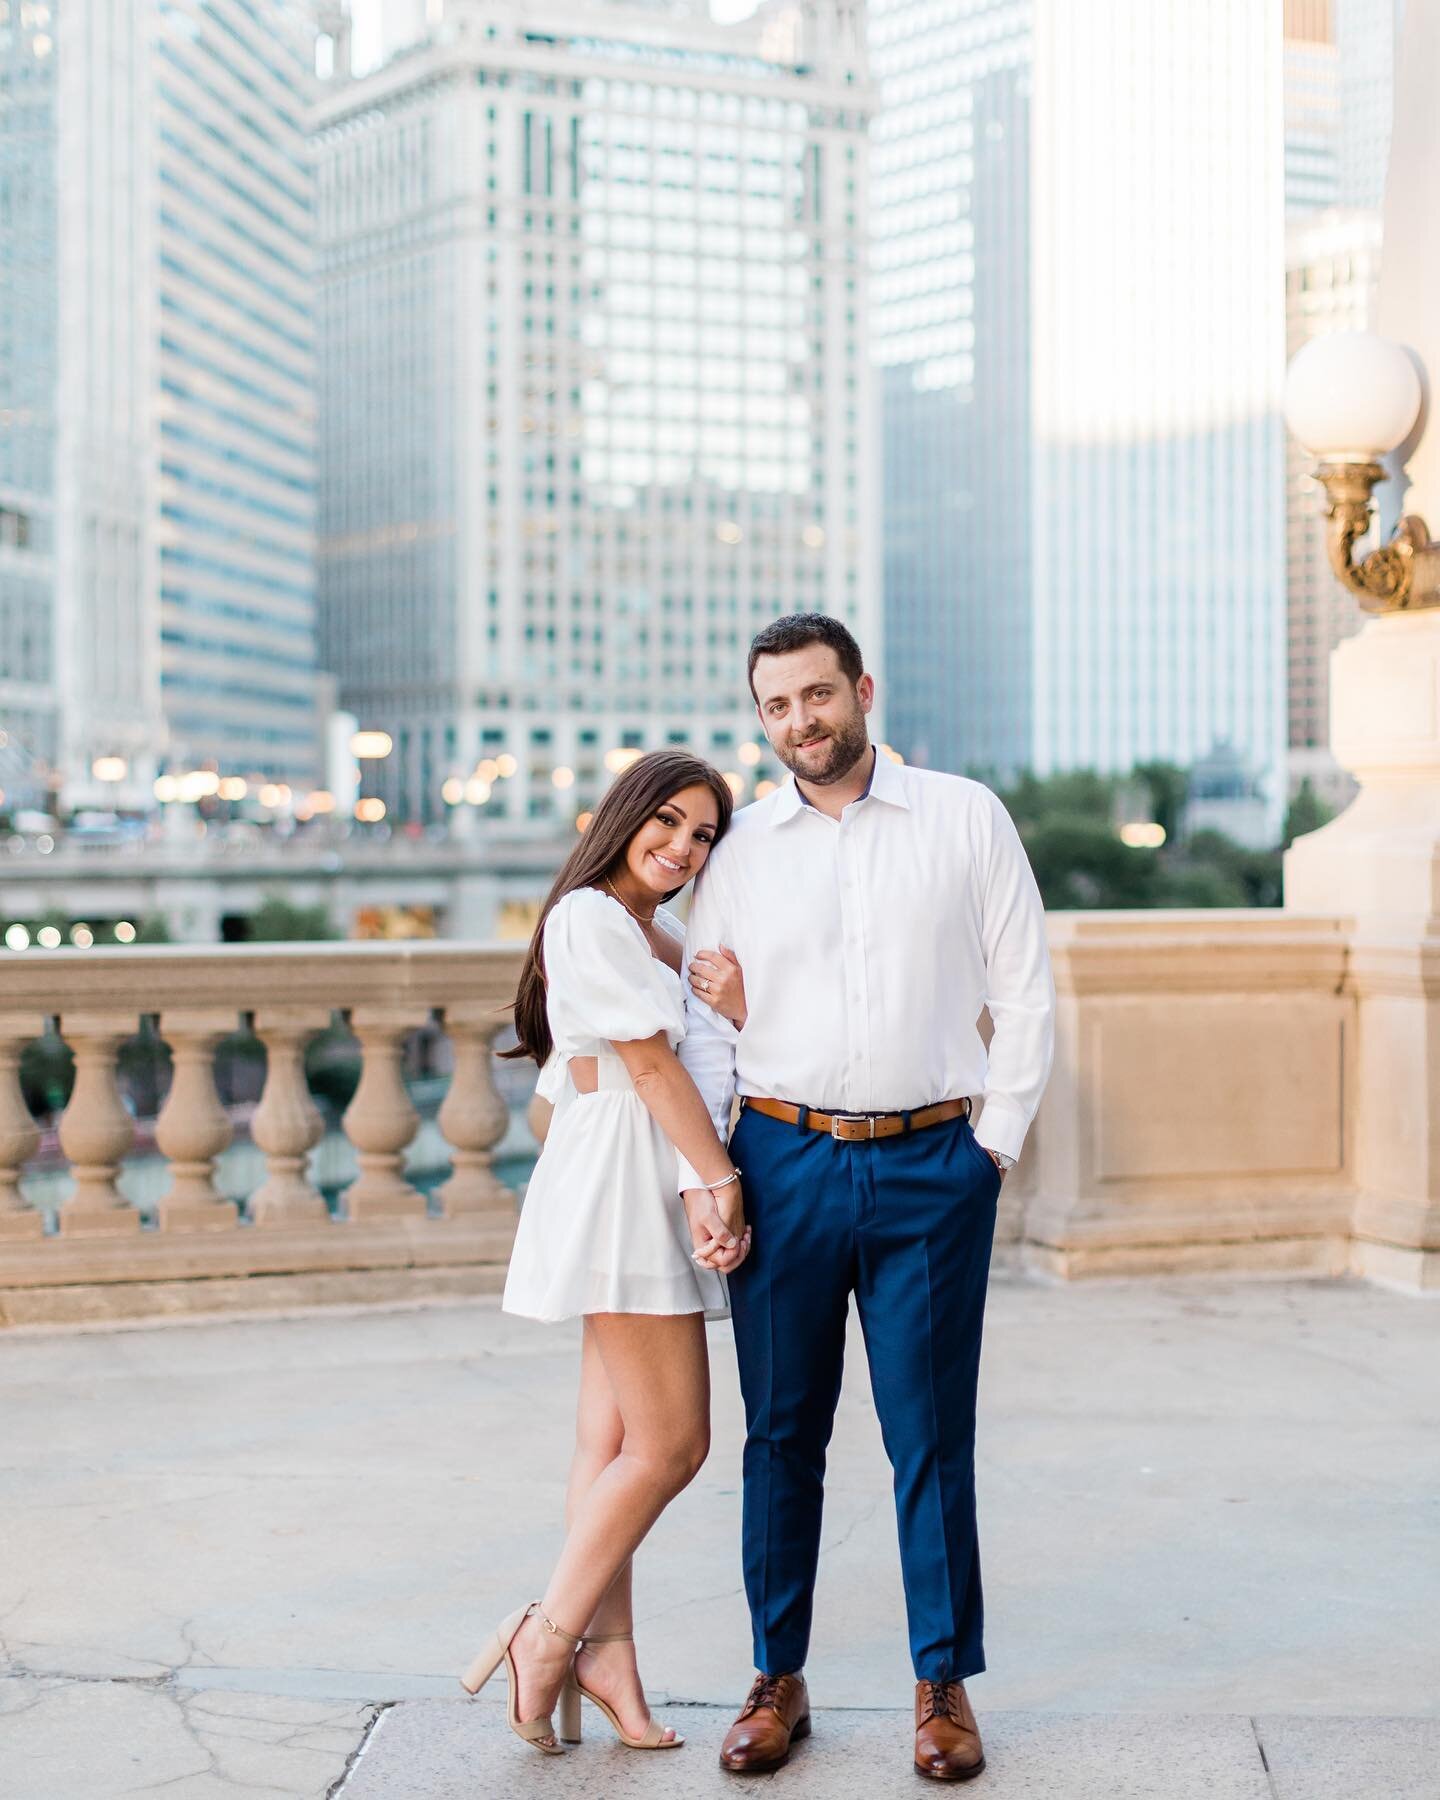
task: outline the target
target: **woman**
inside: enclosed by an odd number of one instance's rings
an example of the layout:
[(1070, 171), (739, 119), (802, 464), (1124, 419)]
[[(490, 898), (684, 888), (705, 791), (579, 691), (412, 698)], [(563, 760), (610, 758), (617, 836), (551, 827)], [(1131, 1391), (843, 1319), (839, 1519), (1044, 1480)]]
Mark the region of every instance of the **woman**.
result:
[[(667, 749), (639, 758), (608, 791), (549, 894), (522, 969), (515, 1008), (518, 1049), (543, 1066), (538, 1091), (555, 1105), (550, 1130), (527, 1191), (504, 1295), (504, 1310), (544, 1320), (584, 1317), (577, 1441), (567, 1494), (567, 1539), (543, 1597), (504, 1620), (461, 1681), (474, 1694), (504, 1661), (509, 1681), (508, 1722), (543, 1753), (561, 1754), (550, 1715), (559, 1698), (563, 1739), (578, 1742), (581, 1694), (601, 1709), (627, 1747), (668, 1750), (684, 1741), (650, 1718), (631, 1637), (631, 1556), (663, 1509), (697, 1472), (708, 1451), (709, 1388), (704, 1318), (725, 1312), (724, 1277), (749, 1251), (737, 1172), (675, 1050), (684, 1033), (681, 926), (659, 908), (696, 876), (732, 817), (731, 791), (719, 773), (687, 753)], [(678, 1190), (677, 1147), (711, 1186), (683, 1203)]]

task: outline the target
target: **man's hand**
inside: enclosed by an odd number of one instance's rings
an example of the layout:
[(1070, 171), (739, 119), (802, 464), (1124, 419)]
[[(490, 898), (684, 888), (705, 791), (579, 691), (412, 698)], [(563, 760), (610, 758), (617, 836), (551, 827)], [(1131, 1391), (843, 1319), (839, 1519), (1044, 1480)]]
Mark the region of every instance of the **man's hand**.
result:
[(727, 1019), (738, 1029), (743, 1029), (748, 1013), (741, 967), (733, 952), (723, 945), (717, 950), (703, 950), (696, 953), (689, 966), (691, 984), (698, 996), (718, 1014)]
[(748, 1254), (751, 1243), (751, 1232), (744, 1219), (743, 1202), (738, 1182), (731, 1182), (717, 1191), (706, 1188), (686, 1190), (682, 1196), (692, 1239), (694, 1261), (699, 1266), (727, 1274), (740, 1265)]

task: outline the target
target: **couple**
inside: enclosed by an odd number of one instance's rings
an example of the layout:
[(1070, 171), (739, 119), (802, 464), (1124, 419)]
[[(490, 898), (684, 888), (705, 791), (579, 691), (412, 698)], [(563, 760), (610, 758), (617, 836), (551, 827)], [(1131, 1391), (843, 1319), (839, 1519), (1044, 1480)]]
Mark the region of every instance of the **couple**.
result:
[[(855, 1295), (895, 1490), (916, 1694), (915, 1767), (938, 1780), (969, 1780), (985, 1763), (963, 1680), (985, 1667), (974, 1507), (974, 1423), (982, 1321), (997, 1196), (1037, 1107), (1051, 1062), (1053, 994), (1040, 898), (1013, 824), (989, 789), (963, 778), (895, 766), (868, 742), (874, 687), (851, 633), (827, 615), (782, 617), (753, 640), (748, 673), (762, 726), (791, 779), (735, 817), (723, 777), (684, 751), (643, 756), (610, 788), (550, 893), (523, 968), (515, 1009), (519, 1051), (539, 1061), (554, 1118), (525, 1200), (504, 1298), (505, 1310), (545, 1320), (583, 1316), (580, 1394), (564, 1548), (542, 1599), (508, 1616), (462, 1679), (472, 1694), (505, 1663), (511, 1727), (543, 1753), (579, 1740), (581, 1696), (598, 1707), (628, 1747), (666, 1750), (683, 1741), (649, 1715), (632, 1645), (631, 1558), (657, 1517), (702, 1466), (710, 1440), (705, 1317), (731, 1312), (745, 1409), (743, 1560), (758, 1675), (720, 1753), (729, 1771), (773, 1771), (811, 1727), (804, 1673), (820, 1539), (825, 1457), (840, 1389), (848, 1304)], [(702, 871), (686, 932), (661, 907)], [(976, 1022), (987, 1006), (994, 1026), (988, 1056)]]

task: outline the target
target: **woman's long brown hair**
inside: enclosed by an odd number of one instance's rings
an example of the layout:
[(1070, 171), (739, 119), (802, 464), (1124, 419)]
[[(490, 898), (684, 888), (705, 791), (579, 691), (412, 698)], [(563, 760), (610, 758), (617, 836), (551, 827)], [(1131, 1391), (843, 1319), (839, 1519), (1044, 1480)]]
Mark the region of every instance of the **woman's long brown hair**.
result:
[(687, 751), (666, 749), (644, 754), (624, 772), (598, 802), (590, 824), (558, 874), (544, 903), (520, 974), (513, 1011), (518, 1046), (501, 1054), (508, 1057), (531, 1057), (542, 1066), (554, 1047), (546, 1009), (546, 984), (543, 959), (543, 934), (549, 915), (566, 894), (596, 884), (622, 864), (632, 839), (663, 803), (688, 787), (707, 786), (716, 799), (718, 817), (714, 843), (724, 835), (734, 810), (732, 792), (720, 772)]

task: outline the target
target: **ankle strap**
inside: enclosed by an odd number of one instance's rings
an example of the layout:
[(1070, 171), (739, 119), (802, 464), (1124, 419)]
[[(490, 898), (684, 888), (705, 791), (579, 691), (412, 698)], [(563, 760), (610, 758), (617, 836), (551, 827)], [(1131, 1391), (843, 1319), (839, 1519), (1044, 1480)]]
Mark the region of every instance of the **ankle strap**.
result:
[(598, 1644), (633, 1641), (633, 1630), (604, 1634), (587, 1634), (584, 1640), (585, 1646), (592, 1646)]
[(543, 1628), (550, 1633), (557, 1636), (578, 1649), (587, 1641), (584, 1637), (572, 1634), (558, 1625), (541, 1610), (540, 1603), (535, 1602), (532, 1609), (538, 1617)]

